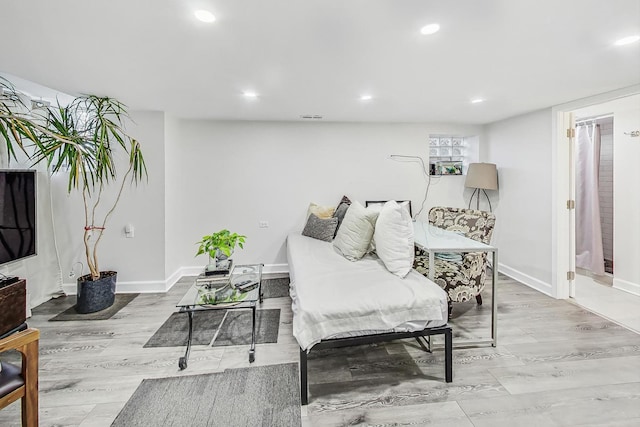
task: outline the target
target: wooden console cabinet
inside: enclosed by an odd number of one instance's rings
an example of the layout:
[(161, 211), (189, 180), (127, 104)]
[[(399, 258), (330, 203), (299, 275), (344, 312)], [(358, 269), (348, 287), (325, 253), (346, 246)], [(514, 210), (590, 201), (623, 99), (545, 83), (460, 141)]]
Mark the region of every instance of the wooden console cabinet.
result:
[(11, 330), (23, 324), (26, 320), (26, 280), (21, 279), (16, 282), (0, 287), (0, 336)]

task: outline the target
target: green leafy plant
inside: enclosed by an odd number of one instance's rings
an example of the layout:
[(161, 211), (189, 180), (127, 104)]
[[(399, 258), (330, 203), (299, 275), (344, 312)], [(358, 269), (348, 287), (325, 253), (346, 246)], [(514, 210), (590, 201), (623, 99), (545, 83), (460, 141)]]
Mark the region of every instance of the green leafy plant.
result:
[(228, 230), (225, 229), (202, 237), (202, 241), (196, 242), (199, 246), (196, 256), (204, 254), (208, 254), (211, 259), (215, 259), (218, 251), (228, 257), (232, 254), (236, 246), (243, 248), (247, 236), (232, 233)]
[[(105, 230), (107, 222), (117, 205), (127, 182), (136, 184), (148, 175), (140, 144), (125, 132), (124, 123), (129, 118), (126, 106), (113, 98), (90, 95), (83, 95), (76, 98), (68, 105), (43, 105), (36, 109), (29, 110), (11, 83), (0, 77), (0, 87), (4, 96), (0, 99), (0, 136), (5, 142), (9, 161), (16, 158), (16, 147), (21, 150), (36, 164), (45, 162), (51, 173), (68, 173), (68, 192), (80, 191), (83, 199), (85, 223), (83, 237), (87, 264), (92, 281), (100, 278), (97, 248)], [(104, 189), (110, 184), (118, 184), (118, 191), (114, 202), (101, 216), (98, 212)], [(121, 178), (117, 176), (116, 155), (119, 150), (126, 154), (126, 170)]]

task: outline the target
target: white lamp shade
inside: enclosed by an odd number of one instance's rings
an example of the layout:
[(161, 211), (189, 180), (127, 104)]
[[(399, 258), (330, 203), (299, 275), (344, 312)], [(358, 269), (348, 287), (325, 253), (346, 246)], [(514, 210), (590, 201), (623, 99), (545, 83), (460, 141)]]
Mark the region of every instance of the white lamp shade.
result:
[(489, 190), (498, 190), (498, 183), (497, 168), (495, 164), (487, 163), (471, 163), (468, 167), (465, 183), (465, 187)]

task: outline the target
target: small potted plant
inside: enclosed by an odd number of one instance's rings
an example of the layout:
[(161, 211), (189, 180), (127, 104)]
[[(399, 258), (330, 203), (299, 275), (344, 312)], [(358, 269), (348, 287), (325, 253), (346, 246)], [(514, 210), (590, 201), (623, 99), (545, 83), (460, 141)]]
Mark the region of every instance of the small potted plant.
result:
[(206, 270), (225, 268), (223, 269), (228, 269), (226, 261), (223, 266), (221, 262), (227, 260), (233, 253), (237, 245), (242, 249), (246, 239), (246, 236), (233, 233), (226, 229), (207, 235), (203, 236), (201, 241), (195, 243), (199, 245), (196, 257), (205, 253), (209, 255), (209, 265)]

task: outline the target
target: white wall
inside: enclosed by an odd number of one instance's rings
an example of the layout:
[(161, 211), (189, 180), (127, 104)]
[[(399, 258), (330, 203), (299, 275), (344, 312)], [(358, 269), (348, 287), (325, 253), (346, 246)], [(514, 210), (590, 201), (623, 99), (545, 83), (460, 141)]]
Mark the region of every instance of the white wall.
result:
[[(127, 132), (140, 141), (148, 170), (149, 177), (148, 182), (143, 182), (137, 186), (127, 186), (117, 207), (109, 221), (98, 249), (100, 270), (118, 270), (118, 292), (165, 290), (165, 238), (164, 227), (165, 223), (164, 160), (164, 114), (157, 112), (132, 112), (133, 122), (127, 126)], [(66, 190), (67, 180), (66, 176), (53, 176), (53, 203), (60, 258), (65, 291), (75, 293), (75, 278), (69, 276), (70, 269), (76, 265), (76, 277), (79, 276), (77, 261), (84, 265), (84, 274), (88, 273), (84, 253), (84, 247), (82, 242), (84, 218), (81, 196), (75, 191), (69, 195)], [(105, 193), (101, 206), (110, 207), (117, 190), (116, 185), (111, 185)], [(124, 227), (131, 223), (135, 228), (134, 238), (125, 238)], [(120, 178), (124, 175), (125, 169), (120, 169)]]
[[(302, 230), (307, 207), (310, 202), (335, 206), (343, 195), (362, 202), (366, 200), (411, 199), (416, 213), (427, 186), (418, 163), (403, 163), (390, 160), (389, 154), (422, 155), (427, 163), (429, 133), (450, 133), (464, 135), (478, 135), (481, 128), (443, 125), (269, 122), (180, 121), (179, 150), (172, 157), (181, 173), (173, 175), (176, 187), (171, 192), (171, 204), (180, 207), (180, 212), (175, 214), (171, 243), (175, 264), (202, 268), (207, 261), (204, 257), (194, 258), (196, 242), (205, 234), (225, 228), (248, 236), (245, 249), (236, 251), (234, 258), (239, 263), (259, 262), (274, 265), (274, 269), (284, 269), (286, 261), (285, 242), (286, 234)], [(430, 207), (436, 205), (465, 206), (462, 176), (434, 178), (422, 219)], [(258, 221), (269, 221), (268, 229), (258, 228)]]
[(170, 116), (165, 116), (165, 153), (164, 166), (165, 180), (164, 185), (165, 207), (165, 222), (164, 226), (165, 242), (165, 254), (164, 277), (167, 278), (167, 285), (171, 285), (180, 277), (174, 277), (174, 274), (179, 273), (181, 267), (178, 256), (180, 252), (177, 242), (179, 237), (180, 229), (181, 213), (183, 210), (183, 206), (176, 202), (182, 190), (180, 184), (179, 178), (182, 170), (181, 147), (180, 123), (178, 119)]
[(640, 131), (640, 95), (613, 102), (614, 120), (614, 275), (613, 286), (640, 295), (640, 239), (640, 192), (638, 188), (640, 181), (640, 141), (639, 137), (632, 138), (628, 133), (632, 131)]
[(493, 244), (499, 248), (499, 270), (547, 294), (552, 295), (551, 246), (551, 133), (551, 110), (546, 109), (486, 125), (485, 129), (482, 160), (497, 164), (499, 178), (499, 188), (496, 199), (492, 201), (496, 218), (496, 225), (493, 237)]

